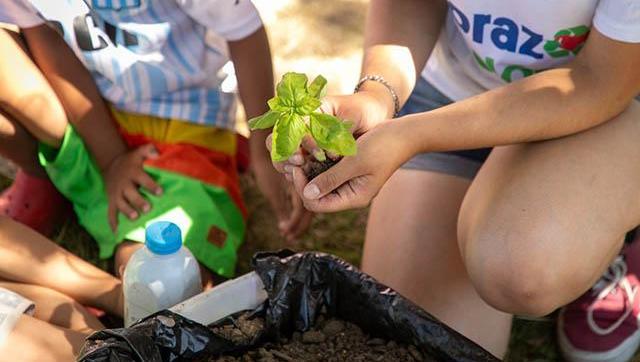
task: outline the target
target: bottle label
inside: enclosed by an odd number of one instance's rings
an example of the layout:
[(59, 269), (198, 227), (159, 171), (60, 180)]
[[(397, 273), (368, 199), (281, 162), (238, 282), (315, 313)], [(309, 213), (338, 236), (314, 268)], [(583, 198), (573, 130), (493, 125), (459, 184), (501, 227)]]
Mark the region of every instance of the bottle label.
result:
[(138, 320), (150, 315), (160, 310), (157, 302), (156, 297), (146, 285), (139, 283), (133, 283), (126, 289), (125, 296), (125, 320), (124, 318), (125, 327), (128, 327)]

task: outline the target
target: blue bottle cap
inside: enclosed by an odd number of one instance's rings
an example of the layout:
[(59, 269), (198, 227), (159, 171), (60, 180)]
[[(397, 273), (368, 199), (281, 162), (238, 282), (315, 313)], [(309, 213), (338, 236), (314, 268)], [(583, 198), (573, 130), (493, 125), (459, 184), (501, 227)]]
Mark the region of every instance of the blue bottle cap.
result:
[(158, 221), (160, 222), (155, 222), (146, 228), (145, 237), (146, 241), (145, 242), (146, 247), (153, 253), (161, 255), (168, 255), (176, 252), (182, 247), (182, 241), (181, 230), (176, 224), (165, 221)]

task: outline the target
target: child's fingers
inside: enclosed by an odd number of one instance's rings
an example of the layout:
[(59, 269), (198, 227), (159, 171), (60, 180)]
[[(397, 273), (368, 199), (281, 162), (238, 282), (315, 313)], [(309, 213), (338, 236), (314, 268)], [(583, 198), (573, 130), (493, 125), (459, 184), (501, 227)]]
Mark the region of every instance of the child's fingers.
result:
[(282, 162), (274, 163), (274, 165), (279, 172), (283, 173), (288, 181), (291, 181), (292, 171), (294, 167), (300, 167), (305, 164), (305, 160), (300, 149), (291, 156), (286, 161)]
[(292, 208), (291, 212), (286, 220), (282, 223), (281, 232), (285, 235), (289, 235), (294, 228), (296, 224), (301, 220), (304, 215), (305, 211), (303, 204), (298, 195), (294, 192), (291, 198)]
[(288, 241), (292, 242), (299, 238), (308, 228), (311, 223), (312, 219), (313, 219), (314, 213), (310, 212), (305, 209), (305, 210), (295, 224), (292, 224), (290, 229), (286, 236)]
[(130, 186), (124, 190), (124, 197), (128, 204), (133, 206), (136, 209), (144, 213), (148, 212), (152, 208), (148, 201), (143, 198), (138, 191), (134, 186)]
[(289, 158), (286, 162), (294, 166), (300, 167), (304, 165), (305, 161), (304, 157), (302, 154), (301, 150), (299, 149), (291, 156)]
[(284, 226), (285, 227), (289, 209), (287, 202), (287, 196), (285, 192), (279, 193), (271, 196), (269, 200), (278, 222), (278, 227), (282, 234)]
[(123, 197), (119, 197), (117, 201), (117, 206), (118, 210), (127, 216), (130, 220), (135, 220), (138, 216), (138, 212), (128, 204), (128, 203)]
[(288, 166), (288, 163), (284, 162), (272, 162), (273, 166), (276, 170), (278, 172), (282, 174), (287, 174), (287, 168), (284, 167)]
[(328, 152), (327, 150), (326, 154), (327, 158), (328, 158), (335, 161), (339, 159), (340, 157), (339, 155), (332, 152)]
[(302, 140), (301, 147), (305, 150), (310, 154), (315, 156), (317, 154), (321, 152), (323, 152), (318, 146), (315, 141), (311, 136), (307, 135), (305, 135)]
[(134, 179), (135, 183), (136, 183), (146, 189), (150, 192), (156, 195), (161, 195), (163, 191), (161, 187), (143, 170), (141, 170), (135, 175)]

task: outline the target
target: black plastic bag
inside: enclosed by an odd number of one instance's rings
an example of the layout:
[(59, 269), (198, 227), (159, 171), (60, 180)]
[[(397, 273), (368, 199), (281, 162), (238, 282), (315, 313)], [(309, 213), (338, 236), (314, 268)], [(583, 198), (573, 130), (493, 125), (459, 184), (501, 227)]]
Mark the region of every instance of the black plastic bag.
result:
[[(256, 314), (265, 317), (266, 327), (262, 337), (270, 339), (289, 334), (296, 330), (305, 331), (313, 325), (323, 307), (327, 314), (357, 324), (367, 333), (415, 346), (427, 355), (440, 361), (498, 361), (490, 353), (439, 321), (389, 288), (377, 282), (351, 265), (331, 255), (310, 252), (294, 254), (288, 250), (277, 253), (260, 253), (255, 256), (252, 264), (264, 283), (269, 298)], [(205, 361), (212, 357), (228, 354), (238, 354), (251, 347), (237, 345), (215, 334), (208, 328), (168, 311), (161, 311), (126, 329), (103, 330), (89, 337), (78, 360), (88, 362), (101, 361), (139, 361), (144, 362), (177, 361)]]

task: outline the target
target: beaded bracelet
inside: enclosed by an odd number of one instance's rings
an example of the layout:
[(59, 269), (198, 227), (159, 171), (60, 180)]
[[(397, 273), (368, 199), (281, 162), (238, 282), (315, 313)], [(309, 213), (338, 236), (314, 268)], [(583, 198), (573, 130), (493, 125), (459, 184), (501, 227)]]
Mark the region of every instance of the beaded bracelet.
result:
[(354, 90), (354, 93), (357, 93), (361, 87), (364, 82), (369, 81), (375, 81), (385, 86), (391, 95), (394, 105), (394, 112), (393, 117), (396, 118), (400, 110), (400, 106), (399, 99), (396, 93), (393, 88), (382, 76), (378, 75), (364, 75), (359, 81)]

